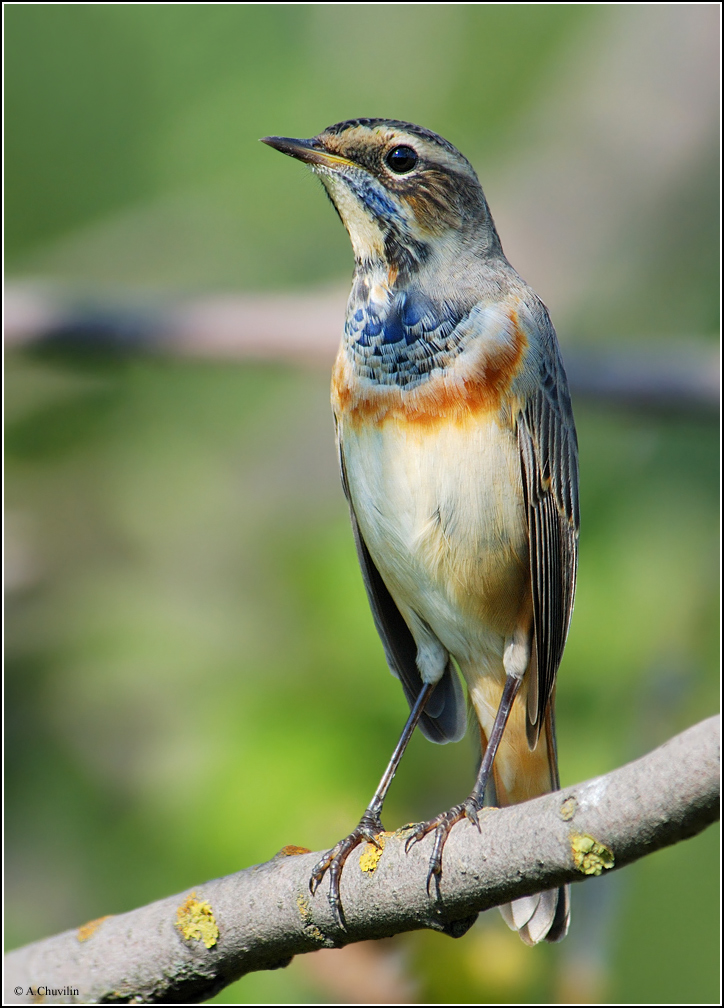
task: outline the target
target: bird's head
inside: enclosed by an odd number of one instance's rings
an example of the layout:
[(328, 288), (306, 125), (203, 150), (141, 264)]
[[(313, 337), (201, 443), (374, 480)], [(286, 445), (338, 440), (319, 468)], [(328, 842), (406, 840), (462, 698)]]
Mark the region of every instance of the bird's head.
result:
[(459, 259), (464, 248), (466, 258), (501, 254), (499, 241), (480, 183), (470, 163), (452, 144), (430, 131), (410, 123), (384, 119), (355, 119), (331, 126), (310, 140), (268, 136), (262, 142), (304, 162), (320, 177), (350, 236), (358, 265), (382, 264), (396, 276), (409, 277), (426, 265)]

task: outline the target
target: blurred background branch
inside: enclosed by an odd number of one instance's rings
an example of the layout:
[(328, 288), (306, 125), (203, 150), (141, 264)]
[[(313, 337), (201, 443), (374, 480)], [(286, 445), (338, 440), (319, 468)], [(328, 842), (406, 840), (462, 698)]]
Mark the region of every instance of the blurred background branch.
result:
[[(5, 345), (15, 348), (33, 346), (95, 354), (157, 353), (224, 360), (286, 361), (330, 367), (338, 346), (347, 293), (344, 289), (308, 293), (212, 296), (149, 307), (146, 299), (117, 298), (115, 304), (101, 301), (75, 303), (67, 294), (43, 292), (28, 285), (10, 285), (5, 292)], [(668, 410), (718, 410), (719, 400), (719, 353), (704, 337), (691, 338), (656, 342), (630, 340), (624, 348), (602, 344), (580, 348), (574, 344), (566, 349), (565, 360), (572, 394), (635, 407)]]
[[(482, 834), (466, 825), (456, 827), (447, 844), (440, 899), (430, 900), (424, 882), (432, 839), (406, 854), (403, 836), (388, 839), (376, 870), (368, 875), (354, 869), (361, 851), (353, 852), (342, 875), (346, 933), (340, 932), (322, 891), (317, 899), (309, 898), (309, 875), (320, 854), (287, 847), (273, 860), (128, 913), (104, 919), (12, 952), (5, 958), (5, 1004), (34, 1004), (47, 987), (74, 991), (47, 998), (51, 1003), (159, 1003), (204, 1001), (247, 972), (287, 967), (294, 955), (424, 928), (460, 937), (470, 929), (480, 911), (569, 882), (629, 863), (697, 833), (719, 817), (719, 717), (713, 717), (686, 731), (646, 756), (606, 775), (518, 806), (482, 813)], [(588, 861), (576, 861), (576, 841), (596, 841)], [(197, 910), (189, 925), (189, 906)]]

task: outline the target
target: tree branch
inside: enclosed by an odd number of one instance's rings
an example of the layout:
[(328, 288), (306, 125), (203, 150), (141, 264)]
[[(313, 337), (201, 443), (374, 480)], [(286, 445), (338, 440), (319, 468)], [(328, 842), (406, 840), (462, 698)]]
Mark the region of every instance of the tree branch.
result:
[(336, 927), (324, 887), (312, 899), (307, 880), (320, 853), (289, 856), (295, 849), (285, 849), (270, 861), (125, 914), (106, 918), (14, 951), (6, 957), (5, 1003), (192, 1003), (202, 1001), (248, 972), (285, 966), (297, 954), (422, 928), (437, 929), (457, 938), (469, 928), (479, 912), (518, 897), (579, 880), (611, 863), (618, 869), (647, 854), (696, 834), (718, 817), (719, 771), (719, 717), (713, 717), (683, 732), (644, 757), (606, 775), (517, 806), (481, 812), (481, 834), (465, 821), (454, 828), (446, 847), (439, 900), (427, 897), (425, 883), (431, 841), (429, 837), (405, 855), (403, 835), (389, 837), (376, 870), (361, 872), (358, 851), (351, 856), (342, 876), (342, 898), (346, 913), (347, 932)]

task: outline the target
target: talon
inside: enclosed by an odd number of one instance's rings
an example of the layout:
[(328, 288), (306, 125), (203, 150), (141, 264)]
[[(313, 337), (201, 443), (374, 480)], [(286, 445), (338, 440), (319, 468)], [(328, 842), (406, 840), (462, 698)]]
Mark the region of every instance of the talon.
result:
[(328, 899), (335, 921), (342, 930), (346, 930), (339, 891), (339, 876), (337, 873), (330, 883), (330, 891), (328, 895)]
[(431, 883), (434, 878), (439, 897), (439, 880), (442, 873), (442, 857), (443, 849), (453, 825), (466, 817), (480, 829), (479, 823), (477, 819), (477, 809), (466, 802), (418, 826), (414, 834), (406, 842), (404, 852), (408, 853), (412, 846), (434, 830), (435, 838), (427, 876), (426, 889), (429, 896)]
[(430, 885), (433, 879), (435, 879), (436, 890), (439, 896), (439, 877), (441, 873), (437, 868), (437, 865), (429, 868), (426, 885), (426, 890), (429, 897), (430, 895)]
[(417, 843), (425, 837), (426, 833), (422, 832), (418, 829), (406, 840), (405, 845), (405, 853), (407, 854), (413, 845)]
[(469, 822), (475, 826), (480, 833), (481, 829), (478, 815), (478, 811), (473, 805), (472, 807), (466, 803), (464, 806), (464, 813)]
[(336, 922), (342, 930), (346, 930), (340, 892), (340, 881), (343, 868), (351, 852), (363, 842), (369, 842), (380, 850), (382, 846), (376, 836), (384, 831), (381, 821), (365, 815), (352, 833), (334, 846), (318, 863), (312, 871), (309, 883), (310, 892), (314, 895), (328, 870), (331, 878), (328, 899)]

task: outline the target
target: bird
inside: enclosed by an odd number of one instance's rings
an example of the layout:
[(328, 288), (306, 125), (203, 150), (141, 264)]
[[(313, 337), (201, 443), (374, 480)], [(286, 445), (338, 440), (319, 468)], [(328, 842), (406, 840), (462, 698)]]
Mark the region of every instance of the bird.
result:
[[(415, 727), (436, 744), (462, 739), (468, 719), (461, 675), (480, 740), (481, 759), (474, 788), (466, 800), (409, 831), (405, 849), (434, 834), (426, 885), (439, 895), (445, 842), (454, 824), (465, 819), (481, 830), (479, 814), (486, 800), (504, 807), (559, 789), (554, 712), (555, 680), (568, 633), (575, 593), (579, 526), (577, 440), (566, 376), (548, 309), (507, 260), (476, 171), (455, 146), (427, 128), (396, 119), (357, 118), (334, 124), (309, 140), (269, 135), (262, 142), (306, 164), (322, 183), (351, 239), (355, 263), (342, 340), (333, 370), (331, 394), (342, 482), (370, 607), (390, 671), (399, 679), (411, 711), (379, 786), (357, 827), (318, 861), (309, 880), (313, 895), (328, 872), (330, 902), (340, 928), (345, 926), (339, 883), (349, 853), (365, 841), (380, 848), (383, 801)], [(570, 922), (569, 893), (565, 886), (501, 906), (504, 921), (529, 945), (564, 938)]]

